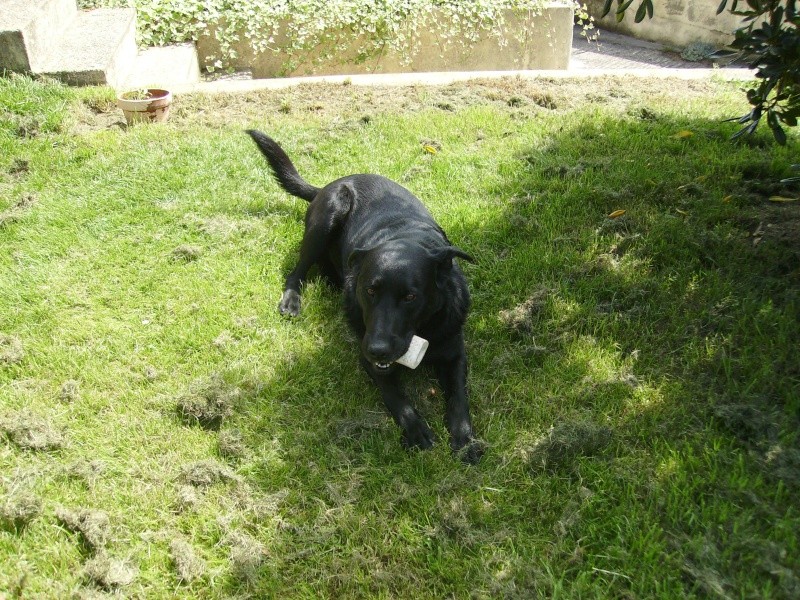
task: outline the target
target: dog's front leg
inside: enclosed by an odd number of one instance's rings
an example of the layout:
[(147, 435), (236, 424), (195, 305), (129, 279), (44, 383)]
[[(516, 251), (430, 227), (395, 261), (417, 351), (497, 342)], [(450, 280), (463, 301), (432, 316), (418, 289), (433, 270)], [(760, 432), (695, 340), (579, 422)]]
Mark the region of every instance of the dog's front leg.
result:
[(408, 400), (404, 392), (400, 377), (396, 372), (386, 373), (378, 373), (367, 361), (362, 361), (362, 364), (380, 390), (384, 404), (396, 423), (403, 430), (402, 441), (404, 447), (409, 448), (429, 449), (434, 445), (436, 437), (433, 432)]
[(450, 445), (453, 452), (460, 453), (463, 461), (472, 464), (477, 464), (486, 449), (480, 441), (476, 440), (472, 428), (466, 384), (467, 364), (465, 353), (462, 351), (456, 358), (436, 363), (435, 369), (446, 400), (446, 425), (451, 437)]

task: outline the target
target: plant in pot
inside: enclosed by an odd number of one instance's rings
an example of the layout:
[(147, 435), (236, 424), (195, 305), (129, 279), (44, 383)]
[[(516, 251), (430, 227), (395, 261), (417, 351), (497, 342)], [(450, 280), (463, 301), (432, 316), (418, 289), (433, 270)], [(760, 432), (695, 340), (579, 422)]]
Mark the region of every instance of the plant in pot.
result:
[(172, 93), (168, 90), (152, 88), (125, 91), (117, 96), (117, 104), (123, 112), (128, 125), (141, 122), (163, 122), (167, 120), (172, 99)]

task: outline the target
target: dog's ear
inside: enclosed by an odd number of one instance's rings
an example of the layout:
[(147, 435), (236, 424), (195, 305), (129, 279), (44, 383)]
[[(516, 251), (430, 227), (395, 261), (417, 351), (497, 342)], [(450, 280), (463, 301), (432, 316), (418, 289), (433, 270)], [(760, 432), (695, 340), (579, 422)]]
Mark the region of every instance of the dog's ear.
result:
[(438, 248), (430, 252), (433, 259), (438, 265), (440, 269), (448, 269), (452, 267), (452, 258), (460, 258), (472, 263), (476, 262), (473, 257), (462, 250), (454, 246), (448, 246), (446, 247)]
[(358, 267), (360, 263), (367, 251), (366, 249), (357, 248), (351, 252), (348, 258), (347, 262), (349, 269), (354, 269)]

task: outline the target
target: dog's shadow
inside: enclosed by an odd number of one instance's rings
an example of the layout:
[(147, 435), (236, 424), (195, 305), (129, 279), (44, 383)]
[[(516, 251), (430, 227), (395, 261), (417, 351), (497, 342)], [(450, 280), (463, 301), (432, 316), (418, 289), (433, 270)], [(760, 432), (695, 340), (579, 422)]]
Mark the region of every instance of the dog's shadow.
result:
[[(277, 363), (260, 365), (256, 382), (247, 386), (253, 390), (233, 417), (231, 425), (241, 430), (253, 455), (262, 454), (264, 443), (272, 446), (268, 453), (272, 455), (278, 446), (282, 464), (302, 465), (310, 460), (338, 463), (364, 463), (388, 465), (402, 463), (409, 453), (400, 446), (401, 432), (385, 408), (378, 390), (359, 364), (359, 341), (349, 328), (341, 311), (341, 291), (320, 275), (307, 280), (303, 290), (303, 310), (298, 318), (281, 317), (271, 320), (278, 337), (290, 336), (296, 338)], [(408, 396), (439, 437), (439, 446), (449, 448), (443, 421), (444, 411), (443, 402), (432, 371), (421, 366), (404, 377)], [(274, 303), (266, 308), (277, 312), (277, 297)]]

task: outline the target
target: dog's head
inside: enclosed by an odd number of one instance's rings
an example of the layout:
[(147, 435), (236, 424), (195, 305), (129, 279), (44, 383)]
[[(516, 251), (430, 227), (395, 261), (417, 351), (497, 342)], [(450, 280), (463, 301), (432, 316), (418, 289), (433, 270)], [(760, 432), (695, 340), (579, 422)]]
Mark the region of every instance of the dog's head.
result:
[(446, 246), (431, 250), (411, 241), (390, 241), (368, 250), (354, 250), (349, 259), (349, 266), (355, 274), (355, 296), (362, 313), (365, 332), (361, 345), (363, 356), (379, 371), (388, 371), (394, 362), (406, 352), (415, 333), (435, 315), (444, 305), (448, 278), (452, 275), (453, 259), (457, 257), (472, 261), (470, 256), (456, 247)]

